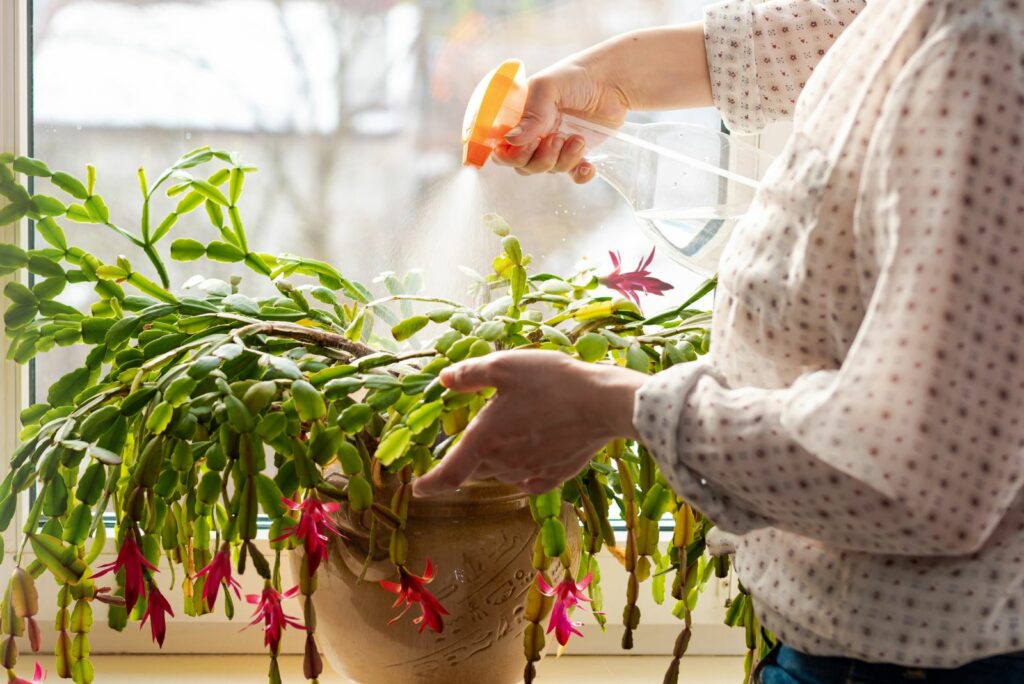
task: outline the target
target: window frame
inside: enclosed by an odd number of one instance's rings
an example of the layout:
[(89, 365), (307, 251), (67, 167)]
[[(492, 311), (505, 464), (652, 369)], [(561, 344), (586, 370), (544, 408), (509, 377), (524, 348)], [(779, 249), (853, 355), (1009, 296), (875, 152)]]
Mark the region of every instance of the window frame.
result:
[[(28, 51), (30, 36), (29, 7), (28, 0), (0, 3), (0, 150), (23, 155), (28, 149), (29, 118), (28, 97)], [(17, 446), (20, 429), (19, 415), (21, 408), (28, 404), (28, 369), (6, 359), (10, 341), (0, 329), (0, 446), (0, 453), (11, 454)], [(24, 247), (27, 241), (26, 220), (0, 228), (0, 242), (14, 243)], [(5, 532), (4, 569), (14, 551), (15, 531), (21, 527), (24, 513), (23, 507), (19, 505), (9, 530)], [(0, 278), (0, 288), (10, 281), (24, 278), (21, 272)], [(8, 461), (4, 457), (0, 462), (0, 477), (5, 477), (9, 469)], [(4, 296), (0, 311), (5, 314), (8, 303)]]
[[(31, 76), (32, 0), (5, 0), (0, 3), (0, 151), (31, 155)], [(255, 654), (264, 652), (258, 635), (240, 632), (241, 620), (228, 621), (222, 614), (207, 616), (200, 620), (184, 617), (179, 596), (170, 596), (177, 617), (170, 618), (169, 651), (159, 651), (144, 631), (128, 630), (119, 633), (105, 628), (102, 617), (97, 615), (97, 627), (90, 635), (93, 653), (148, 654), (183, 652), (194, 654)], [(742, 655), (744, 651), (742, 631), (726, 627), (722, 622), (724, 598), (736, 590), (724, 581), (714, 581), (694, 615), (694, 622), (700, 624), (688, 651), (695, 655)], [(30, 404), (32, 386), (29, 368), (7, 360), (9, 341), (0, 326), (0, 453), (11, 454), (19, 443), (21, 409)], [(641, 593), (640, 606), (647, 618), (641, 630), (644, 634), (631, 654), (670, 655), (681, 625), (671, 614), (668, 605), (656, 607), (648, 592)], [(620, 614), (628, 576), (609, 553), (600, 557), (607, 611), (611, 615)], [(575, 642), (572, 652), (579, 655), (628, 654), (619, 650), (619, 630), (612, 629), (604, 634), (590, 621), (583, 629), (588, 638)], [(0, 578), (6, 578), (13, 568), (18, 535), (27, 514), (29, 498), (26, 493), (18, 503), (14, 519), (4, 535), (4, 552), (0, 559)], [(53, 635), (52, 607), (56, 605), (56, 585), (44, 580), (38, 584), (41, 605), (51, 607), (42, 609), (39, 622), (44, 636), (43, 649), (52, 653)], [(24, 219), (11, 226), (0, 227), (0, 241), (30, 248), (29, 222)], [(286, 653), (302, 653), (301, 633), (286, 633), (282, 651)], [(245, 593), (259, 593), (260, 579), (252, 573), (241, 578)], [(26, 280), (23, 272), (0, 278), (0, 289), (12, 279)], [(0, 459), (0, 479), (10, 470), (6, 456)], [(108, 547), (97, 562), (113, 560), (114, 552)], [(0, 314), (5, 313), (8, 303), (5, 297), (0, 296)], [(760, 136), (751, 136), (745, 140), (758, 145)], [(243, 603), (235, 608), (244, 613)]]

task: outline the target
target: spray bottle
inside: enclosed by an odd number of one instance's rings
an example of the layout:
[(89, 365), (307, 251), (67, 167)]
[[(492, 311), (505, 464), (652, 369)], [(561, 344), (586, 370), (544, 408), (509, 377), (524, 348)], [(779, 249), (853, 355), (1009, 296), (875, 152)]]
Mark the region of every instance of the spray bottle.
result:
[[(620, 128), (612, 128), (571, 115), (562, 114), (559, 133), (582, 136), (590, 153), (587, 158), (595, 168), (597, 175), (619, 192), (631, 206), (642, 230), (660, 249), (688, 269), (708, 278), (716, 272), (720, 255), (736, 222), (746, 213), (763, 174), (772, 157), (725, 134), (701, 126), (675, 122), (643, 124), (624, 123)], [(464, 164), (481, 168), (507, 132), (521, 120), (527, 96), (526, 71), (519, 60), (507, 60), (488, 74), (477, 86), (466, 110), (463, 132)]]

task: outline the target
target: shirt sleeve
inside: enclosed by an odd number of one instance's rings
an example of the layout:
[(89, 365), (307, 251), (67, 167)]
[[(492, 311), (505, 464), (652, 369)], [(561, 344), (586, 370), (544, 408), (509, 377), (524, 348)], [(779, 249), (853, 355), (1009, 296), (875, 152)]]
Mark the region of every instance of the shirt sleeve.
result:
[(705, 8), (704, 19), (706, 48), (714, 102), (730, 130), (742, 133), (755, 133), (773, 121), (791, 118), (796, 100), (819, 60), (864, 6), (866, 0), (789, 0), (785, 1), (727, 0)]
[(1024, 481), (1024, 92), (1024, 49), (1008, 46), (1008, 34), (993, 30), (950, 37), (923, 49), (903, 67), (886, 100), (867, 150), (854, 226), (868, 263), (879, 266), (861, 327), (840, 369), (806, 373), (785, 389), (732, 388), (707, 359), (654, 375), (637, 393), (635, 425), (675, 489), (729, 532), (742, 534), (769, 525), (844, 548), (887, 554), (961, 556), (980, 549), (1018, 498)]

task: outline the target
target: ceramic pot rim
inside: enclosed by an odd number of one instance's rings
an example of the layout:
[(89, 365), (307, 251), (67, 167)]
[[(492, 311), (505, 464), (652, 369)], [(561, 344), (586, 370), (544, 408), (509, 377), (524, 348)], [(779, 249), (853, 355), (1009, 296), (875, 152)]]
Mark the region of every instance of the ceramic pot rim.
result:
[(469, 482), (457, 489), (447, 493), (427, 498), (414, 497), (410, 503), (409, 516), (413, 518), (427, 518), (502, 515), (528, 507), (528, 496), (513, 485), (488, 480), (488, 481)]

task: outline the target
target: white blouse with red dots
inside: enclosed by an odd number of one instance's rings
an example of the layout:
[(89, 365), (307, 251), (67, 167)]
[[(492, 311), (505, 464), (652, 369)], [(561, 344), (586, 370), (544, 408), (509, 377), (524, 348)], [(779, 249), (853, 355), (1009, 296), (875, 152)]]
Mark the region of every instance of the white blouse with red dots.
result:
[(950, 667), (995, 654), (1024, 650), (1024, 106), (1024, 3), (1010, 0), (772, 1), (731, 0), (706, 9), (705, 32), (715, 102), (731, 130), (750, 133), (781, 118), (794, 118), (794, 133), (722, 256), (709, 356), (677, 367), (652, 377), (637, 394), (635, 424), (678, 492), (714, 520), (735, 549), (735, 567), (767, 627), (790, 646), (804, 652), (923, 667)]

